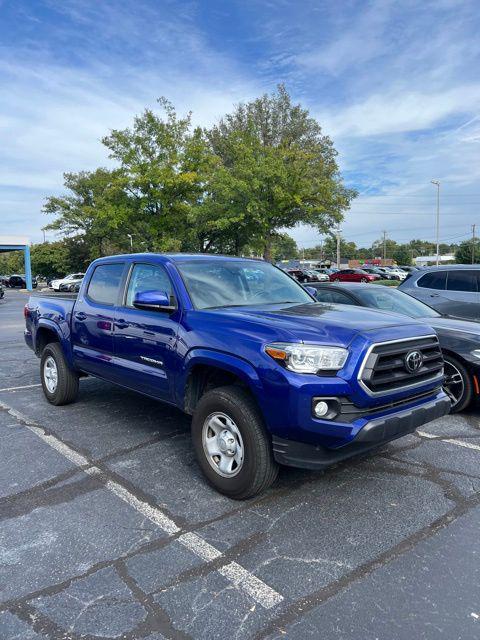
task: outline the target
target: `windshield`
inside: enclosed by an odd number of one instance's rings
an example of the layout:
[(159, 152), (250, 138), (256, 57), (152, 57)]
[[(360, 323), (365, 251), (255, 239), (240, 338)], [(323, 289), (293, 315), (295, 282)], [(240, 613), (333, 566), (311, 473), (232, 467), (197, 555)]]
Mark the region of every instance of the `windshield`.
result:
[(313, 303), (312, 298), (304, 289), (281, 270), (266, 262), (212, 259), (214, 260), (199, 260), (178, 263), (177, 265), (193, 303), (197, 309), (203, 309), (217, 307), (290, 303)]
[(372, 286), (372, 290), (368, 289), (355, 290), (357, 295), (367, 306), (408, 316), (412, 318), (433, 317), (438, 317), (441, 315), (427, 305), (412, 297), (400, 291), (390, 289), (386, 287)]

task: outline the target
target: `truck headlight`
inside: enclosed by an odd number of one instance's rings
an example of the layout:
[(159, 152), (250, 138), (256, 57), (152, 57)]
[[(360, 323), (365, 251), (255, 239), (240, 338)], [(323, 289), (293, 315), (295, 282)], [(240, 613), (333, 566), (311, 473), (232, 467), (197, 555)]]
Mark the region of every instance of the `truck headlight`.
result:
[(292, 371), (302, 373), (316, 373), (321, 370), (327, 370), (336, 371), (342, 368), (348, 356), (348, 352), (345, 348), (302, 344), (274, 343), (265, 346), (266, 353)]

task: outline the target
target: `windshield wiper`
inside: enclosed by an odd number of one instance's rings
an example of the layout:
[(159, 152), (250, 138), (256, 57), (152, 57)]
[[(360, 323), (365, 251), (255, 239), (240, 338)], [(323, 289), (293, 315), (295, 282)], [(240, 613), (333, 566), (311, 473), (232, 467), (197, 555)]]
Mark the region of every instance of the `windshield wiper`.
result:
[(208, 307), (203, 307), (203, 310), (215, 309), (220, 308), (232, 308), (250, 306), (262, 306), (269, 305), (292, 304), (303, 304), (298, 301), (290, 301), (285, 301), (263, 302), (247, 302), (240, 304), (236, 304), (216, 305)]

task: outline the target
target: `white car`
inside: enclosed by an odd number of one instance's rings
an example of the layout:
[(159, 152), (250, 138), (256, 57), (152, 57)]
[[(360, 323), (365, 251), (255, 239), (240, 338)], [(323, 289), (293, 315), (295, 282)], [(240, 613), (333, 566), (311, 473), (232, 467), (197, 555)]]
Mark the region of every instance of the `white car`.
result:
[(74, 273), (68, 275), (61, 279), (52, 280), (51, 285), (54, 291), (59, 291), (62, 284), (74, 284), (74, 281), (79, 281), (84, 277), (85, 273)]
[(394, 275), (398, 276), (401, 281), (405, 280), (408, 274), (406, 272), (399, 268), (395, 267), (385, 267), (388, 271), (388, 272), (393, 274)]

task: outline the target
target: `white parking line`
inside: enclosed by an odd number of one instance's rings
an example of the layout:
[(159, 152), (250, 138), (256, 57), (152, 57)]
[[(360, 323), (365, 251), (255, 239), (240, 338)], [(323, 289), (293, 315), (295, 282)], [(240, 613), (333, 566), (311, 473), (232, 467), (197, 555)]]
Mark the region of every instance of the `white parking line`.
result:
[(480, 445), (475, 444), (457, 439), (453, 439), (443, 438), (433, 434), (422, 431), (417, 431), (418, 435), (422, 437), (430, 439), (434, 439), (445, 443), (449, 443), (465, 448), (480, 451)]
[[(264, 608), (269, 609), (283, 601), (283, 596), (236, 562), (231, 562), (218, 568), (217, 571), (235, 586), (249, 595)], [(89, 462), (87, 458), (68, 445), (64, 443), (55, 436), (45, 433), (43, 428), (20, 412), (0, 401), (0, 407), (6, 411), (47, 444), (91, 476), (102, 474), (102, 470)], [(165, 514), (158, 508), (138, 498), (119, 482), (108, 479), (104, 487), (151, 521), (167, 534), (172, 535), (181, 531), (174, 521)], [(178, 536), (178, 541), (185, 547), (206, 562), (212, 561), (222, 557), (223, 553), (195, 533), (188, 532)]]
[(0, 389), (0, 392), (16, 391), (17, 390), (27, 389), (39, 387), (42, 385), (39, 383), (35, 384), (27, 385), (14, 387), (4, 388)]

